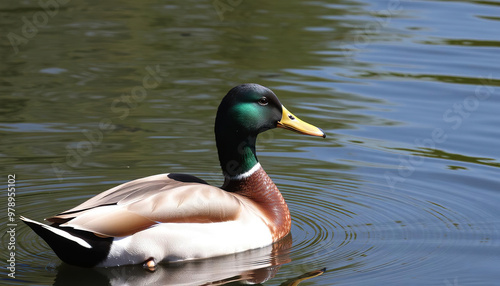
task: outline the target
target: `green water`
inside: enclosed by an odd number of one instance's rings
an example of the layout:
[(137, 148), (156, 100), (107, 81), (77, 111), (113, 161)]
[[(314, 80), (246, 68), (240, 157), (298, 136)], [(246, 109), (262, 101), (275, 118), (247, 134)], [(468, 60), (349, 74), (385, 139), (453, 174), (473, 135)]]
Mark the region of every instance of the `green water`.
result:
[[(56, 0), (52, 1), (5, 1), (0, 4), (0, 169), (5, 185), (2, 197), (2, 285), (168, 285), (195, 285), (238, 277), (259, 276), (264, 285), (282, 285), (307, 272), (327, 267), (327, 272), (300, 285), (497, 285), (500, 261), (500, 160), (498, 111), (500, 107), (500, 2), (496, 1), (290, 1), (104, 1)], [(268, 248), (231, 257), (178, 265), (165, 265), (152, 275), (136, 267), (88, 270), (63, 265), (47, 245), (15, 217), (16, 279), (9, 279), (7, 265), (9, 241), (7, 199), (8, 174), (15, 174), (15, 214), (39, 220), (75, 206), (91, 196), (128, 180), (165, 172), (191, 173), (219, 186), (222, 181), (212, 132), (216, 109), (222, 97), (234, 84), (255, 82), (271, 88), (289, 110), (302, 119), (326, 130), (327, 139), (303, 136), (283, 130), (268, 131), (258, 139), (258, 159), (285, 196), (293, 216), (292, 240), (278, 253)]]

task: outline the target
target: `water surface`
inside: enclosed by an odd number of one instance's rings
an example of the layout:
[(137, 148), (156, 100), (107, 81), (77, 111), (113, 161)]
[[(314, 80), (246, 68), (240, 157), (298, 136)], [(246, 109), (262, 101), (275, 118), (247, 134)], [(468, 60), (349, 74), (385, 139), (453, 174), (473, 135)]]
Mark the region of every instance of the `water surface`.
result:
[[(232, 256), (202, 262), (162, 266), (153, 276), (137, 267), (85, 270), (62, 264), (44, 242), (22, 223), (16, 227), (16, 280), (8, 280), (6, 268), (0, 279), (8, 285), (66, 285), (72, 283), (103, 285), (144, 284), (198, 285), (212, 281), (250, 280), (268, 285), (284, 285), (302, 274), (327, 267), (325, 274), (308, 280), (302, 285), (494, 285), (500, 278), (498, 267), (500, 260), (499, 125), (500, 91), (500, 3), (496, 1), (272, 1), (232, 1), (234, 6), (218, 12), (212, 1), (71, 1), (45, 11), (38, 1), (0, 3), (1, 44), (0, 49), (0, 131), (2, 139), (0, 169), (6, 183), (8, 174), (16, 174), (16, 213), (38, 220), (73, 207), (89, 197), (128, 180), (164, 172), (191, 173), (219, 186), (221, 180), (212, 128), (216, 109), (223, 95), (234, 85), (251, 81), (270, 87), (293, 114), (326, 130), (327, 139), (307, 137), (282, 130), (267, 131), (258, 139), (258, 159), (283, 193), (293, 214), (292, 238), (281, 245)], [(33, 23), (33, 16), (40, 25), (26, 31), (24, 18)], [(9, 237), (2, 228), (2, 248), (7, 246)], [(12, 46), (12, 33), (25, 39)], [(2, 213), (6, 214), (6, 198), (3, 194)]]

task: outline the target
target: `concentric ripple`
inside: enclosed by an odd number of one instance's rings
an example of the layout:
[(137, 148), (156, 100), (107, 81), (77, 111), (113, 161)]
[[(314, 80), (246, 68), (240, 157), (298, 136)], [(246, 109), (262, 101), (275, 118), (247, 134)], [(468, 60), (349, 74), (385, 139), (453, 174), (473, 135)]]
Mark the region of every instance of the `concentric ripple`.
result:
[[(195, 273), (200, 276), (218, 273), (231, 277), (235, 273), (252, 273), (258, 270), (264, 280), (269, 280), (266, 285), (277, 285), (281, 282), (311, 271), (327, 268), (327, 273), (309, 281), (319, 285), (347, 279), (354, 283), (367, 283), (380, 278), (377, 273), (385, 273), (384, 281), (402, 281), (415, 274), (443, 277), (442, 264), (458, 263), (464, 258), (457, 254), (469, 255), (484, 248), (487, 252), (499, 237), (498, 231), (488, 223), (495, 220), (487, 209), (480, 209), (469, 203), (474, 198), (457, 196), (444, 185), (439, 196), (432, 196), (432, 192), (425, 190), (425, 184), (412, 187), (411, 192), (404, 189), (404, 185), (392, 190), (375, 174), (363, 170), (364, 180), (342, 170), (317, 169), (313, 172), (305, 170), (275, 174), (271, 176), (284, 195), (291, 211), (293, 220), (291, 242), (286, 242), (282, 246), (248, 252), (230, 260), (219, 259), (203, 263), (168, 266), (156, 274), (163, 280), (173, 278), (167, 274), (177, 273), (178, 278)], [(78, 204), (96, 192), (94, 184), (103, 178), (68, 178), (62, 184), (55, 180), (27, 181), (23, 183), (22, 205), (18, 214), (40, 221), (45, 217)], [(33, 232), (18, 220), (17, 235), (17, 254), (20, 270), (18, 276), (25, 281), (34, 281), (44, 284), (52, 284), (55, 279), (68, 273), (52, 250)], [(97, 271), (111, 281), (122, 281), (123, 272), (131, 271), (137, 281), (147, 281), (142, 271), (133, 267), (122, 271), (114, 270)], [(2, 239), (4, 244), (9, 237), (3, 234)], [(205, 174), (195, 174), (201, 177), (211, 179)], [(107, 182), (112, 186), (119, 182)], [(444, 277), (455, 277), (445, 273)], [(44, 277), (45, 281), (40, 281), (40, 276)]]
[[(435, 201), (431, 198), (413, 196), (400, 189), (390, 190), (384, 183), (376, 184), (381, 180), (374, 177), (369, 183), (346, 178), (342, 173), (332, 174), (332, 170), (323, 170), (322, 176), (305, 178), (298, 173), (283, 175), (275, 180), (284, 194), (291, 209), (293, 220), (293, 245), (291, 251), (292, 264), (288, 271), (299, 272), (327, 267), (329, 271), (334, 271), (336, 279), (340, 281), (354, 271), (361, 273), (353, 279), (360, 282), (367, 281), (382, 269), (389, 277), (387, 281), (400, 281), (411, 273), (420, 273), (432, 276), (444, 273), (435, 273), (443, 263), (450, 263), (450, 258), (457, 259), (456, 254), (458, 248), (468, 252), (469, 247), (487, 242), (493, 237), (498, 237), (498, 232), (487, 229), (481, 221), (489, 216), (486, 211), (471, 208), (465, 200)], [(332, 281), (330, 276), (327, 280)]]

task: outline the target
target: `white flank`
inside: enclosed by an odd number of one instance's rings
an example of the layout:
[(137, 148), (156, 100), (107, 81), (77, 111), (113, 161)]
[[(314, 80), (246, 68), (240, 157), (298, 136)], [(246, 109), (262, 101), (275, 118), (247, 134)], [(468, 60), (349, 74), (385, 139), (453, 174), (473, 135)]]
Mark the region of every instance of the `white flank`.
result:
[(272, 244), (272, 237), (269, 229), (262, 219), (256, 216), (252, 210), (244, 209), (237, 220), (213, 223), (161, 223), (127, 237), (114, 238), (107, 259), (98, 265), (102, 267), (142, 263), (152, 257), (156, 262), (165, 261), (178, 261), (198, 259), (226, 255), (266, 246)]
[(73, 241), (86, 248), (92, 248), (92, 246), (84, 240), (78, 237), (76, 237), (60, 229), (35, 221), (29, 219), (25, 217), (21, 216), (20, 219), (26, 221), (37, 224), (54, 233), (69, 240)]
[(262, 167), (258, 161), (257, 164), (253, 166), (250, 170), (241, 174), (234, 176), (229, 176), (227, 177), (231, 180), (241, 180), (249, 177), (254, 173)]

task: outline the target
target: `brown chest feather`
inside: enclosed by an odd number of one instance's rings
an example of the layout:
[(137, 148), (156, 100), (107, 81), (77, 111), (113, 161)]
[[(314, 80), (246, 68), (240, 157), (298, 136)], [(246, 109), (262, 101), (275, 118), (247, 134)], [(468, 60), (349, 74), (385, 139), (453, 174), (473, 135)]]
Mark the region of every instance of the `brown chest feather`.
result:
[(264, 214), (267, 220), (266, 223), (270, 229), (273, 237), (273, 241), (277, 241), (284, 237), (290, 232), (291, 226), (291, 216), (287, 205), (281, 193), (271, 179), (264, 170), (261, 168), (248, 177), (240, 179), (226, 179), (223, 189), (229, 192), (233, 192), (248, 198), (255, 202)]

